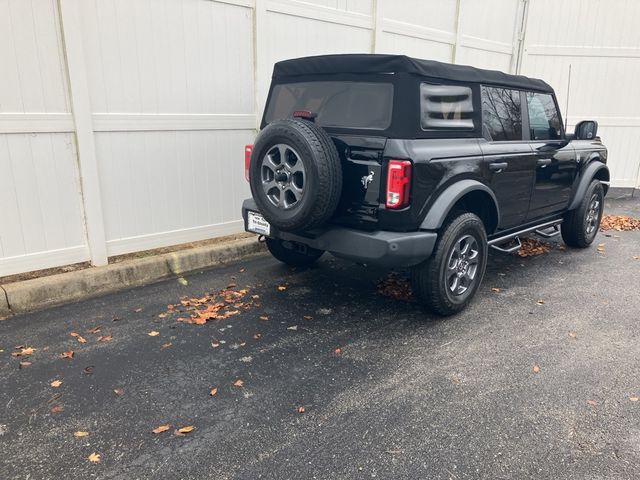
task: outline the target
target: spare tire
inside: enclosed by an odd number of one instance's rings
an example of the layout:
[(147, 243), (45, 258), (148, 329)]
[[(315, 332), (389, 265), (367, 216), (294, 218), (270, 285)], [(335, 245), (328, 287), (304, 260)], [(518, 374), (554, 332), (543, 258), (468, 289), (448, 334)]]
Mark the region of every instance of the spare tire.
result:
[(311, 122), (294, 118), (272, 122), (262, 130), (255, 141), (251, 157), (249, 175), (252, 194), (257, 205), (264, 218), (278, 229), (285, 231), (295, 231), (306, 230), (322, 225), (333, 215), (338, 204), (342, 189), (342, 172), (340, 160), (336, 147), (330, 137), (322, 128)]

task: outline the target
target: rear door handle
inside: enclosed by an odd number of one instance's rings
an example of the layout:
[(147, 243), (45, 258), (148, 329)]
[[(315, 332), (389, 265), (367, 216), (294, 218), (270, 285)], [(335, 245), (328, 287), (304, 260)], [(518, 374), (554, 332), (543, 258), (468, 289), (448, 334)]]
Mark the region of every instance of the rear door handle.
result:
[(508, 163), (506, 162), (503, 162), (499, 163), (491, 163), (489, 164), (489, 168), (491, 171), (500, 172), (504, 170), (508, 167)]
[(542, 167), (546, 167), (547, 165), (551, 164), (552, 160), (550, 158), (547, 158), (543, 159), (538, 159), (537, 161), (537, 165)]

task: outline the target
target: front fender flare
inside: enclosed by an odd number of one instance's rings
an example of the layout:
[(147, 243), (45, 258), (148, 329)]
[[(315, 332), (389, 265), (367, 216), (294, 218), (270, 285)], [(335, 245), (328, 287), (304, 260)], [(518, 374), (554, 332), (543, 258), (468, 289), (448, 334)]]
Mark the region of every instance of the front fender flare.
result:
[(609, 169), (605, 164), (598, 160), (595, 160), (588, 164), (588, 165), (582, 173), (581, 178), (573, 196), (572, 200), (567, 210), (573, 210), (578, 207), (592, 181), (598, 173), (603, 170), (607, 172), (607, 178), (609, 178)]
[(500, 213), (498, 203), (494, 193), (488, 186), (476, 180), (466, 179), (457, 182), (446, 188), (438, 197), (429, 210), (427, 215), (419, 228), (422, 230), (436, 230), (440, 228), (453, 207), (464, 195), (474, 191), (481, 191), (486, 193), (492, 198), (498, 221), (499, 223)]

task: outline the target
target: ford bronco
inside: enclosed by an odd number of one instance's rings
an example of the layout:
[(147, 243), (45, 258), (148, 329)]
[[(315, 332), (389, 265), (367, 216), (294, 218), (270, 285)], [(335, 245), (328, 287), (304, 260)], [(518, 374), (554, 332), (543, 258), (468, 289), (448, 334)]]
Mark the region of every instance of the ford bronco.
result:
[(351, 54), (318, 56), (277, 62), (256, 144), (245, 149), (245, 171), (254, 198), (245, 200), (242, 209), (246, 230), (262, 235), (272, 256), (287, 264), (306, 267), (325, 253), (367, 264), (411, 268), (414, 293), (427, 308), (440, 315), (451, 315), (463, 309), (475, 295), (485, 272), (489, 247), (511, 253), (520, 247), (519, 236), (531, 232), (547, 238), (561, 233), (566, 245), (581, 248), (591, 245), (599, 228), (609, 177), (607, 151), (597, 135), (596, 121), (580, 121), (571, 135), (565, 131), (554, 91), (545, 81), (505, 73), (394, 55)]

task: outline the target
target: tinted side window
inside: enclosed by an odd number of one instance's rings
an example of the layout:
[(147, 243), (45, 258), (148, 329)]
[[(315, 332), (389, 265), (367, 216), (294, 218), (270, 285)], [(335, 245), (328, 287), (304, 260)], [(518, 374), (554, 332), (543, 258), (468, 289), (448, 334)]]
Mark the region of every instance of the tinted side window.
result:
[(422, 83), (420, 87), (421, 101), (421, 126), (423, 130), (432, 129), (465, 129), (469, 130), (474, 128), (473, 117), (473, 109), (472, 92), (471, 88), (463, 86), (441, 85), (435, 85), (426, 83)]
[(522, 115), (520, 97), (519, 91), (504, 88), (486, 87), (482, 86), (482, 102), (483, 134), (491, 140), (497, 141), (522, 140)]
[(530, 138), (533, 140), (539, 140), (560, 139), (562, 134), (560, 119), (555, 103), (552, 96), (548, 94), (531, 93), (527, 92), (527, 101), (530, 130)]

